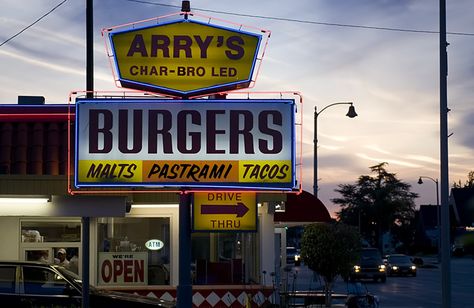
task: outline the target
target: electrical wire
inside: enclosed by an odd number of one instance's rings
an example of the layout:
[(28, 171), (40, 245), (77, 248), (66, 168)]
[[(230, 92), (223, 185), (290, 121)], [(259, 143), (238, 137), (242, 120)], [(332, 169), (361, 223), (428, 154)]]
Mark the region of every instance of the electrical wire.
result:
[[(199, 11), (244, 17), (273, 20), (308, 24), (330, 26), (341, 27), (354, 28), (374, 30), (393, 31), (398, 32), (421, 33), (426, 34), (439, 34), (439, 31), (425, 30), (408, 29), (398, 28), (384, 27), (350, 24), (334, 23), (313, 21), (278, 17), (237, 13), (207, 9), (197, 8), (194, 7), (192, 10)], [(166, 4), (158, 3), (150, 1), (142, 0), (125, 0), (125, 1), (138, 3), (155, 5), (159, 6), (177, 8), (181, 9), (181, 6)], [(452, 35), (467, 36), (474, 36), (474, 33), (460, 32), (448, 32), (446, 33)]]
[[(237, 13), (214, 10), (198, 8), (193, 8), (194, 10), (199, 11), (244, 17), (291, 22), (308, 24), (329, 26), (353, 28), (373, 30), (377, 30), (401, 32), (432, 34), (438, 34), (438, 31), (409, 29), (385, 27), (371, 26), (351, 24), (334, 23), (313, 21), (278, 17), (268, 16)], [(21, 34), (33, 26), (53, 12), (69, 0), (64, 0), (58, 4), (46, 13), (32, 23), (21, 30), (1, 43), (0, 46), (1, 47)], [(125, 0), (125, 1), (145, 4), (149, 4), (159, 6), (176, 8), (181, 9), (181, 7), (176, 5), (165, 4), (142, 0)], [(467, 36), (474, 36), (474, 33), (460, 32), (446, 32), (450, 35)]]
[(33, 26), (44, 18), (50, 14), (58, 8), (68, 0), (63, 0), (63, 1), (54, 7), (49, 11), (36, 20), (32, 23), (21, 30), (12, 36), (1, 43), (0, 42), (0, 47), (4, 45), (13, 39), (21, 34), (25, 31)]

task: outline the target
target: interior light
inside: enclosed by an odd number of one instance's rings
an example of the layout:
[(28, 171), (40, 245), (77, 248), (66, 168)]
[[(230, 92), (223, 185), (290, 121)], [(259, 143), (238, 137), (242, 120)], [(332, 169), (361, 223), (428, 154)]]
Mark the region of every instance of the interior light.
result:
[(44, 197), (33, 197), (29, 198), (23, 197), (18, 198), (10, 197), (0, 197), (0, 204), (2, 203), (27, 204), (41, 204), (50, 202), (50, 198)]
[(39, 216), (48, 215), (51, 208), (51, 199), (44, 196), (31, 196), (30, 198), (23, 196), (15, 196), (11, 195), (9, 196), (0, 197), (0, 216), (20, 216), (26, 213), (31, 216)]
[(179, 204), (132, 204), (131, 207), (134, 208), (150, 208), (154, 209), (163, 208), (178, 208), (179, 206)]
[(285, 212), (285, 210), (281, 204), (279, 203), (275, 205), (275, 212)]

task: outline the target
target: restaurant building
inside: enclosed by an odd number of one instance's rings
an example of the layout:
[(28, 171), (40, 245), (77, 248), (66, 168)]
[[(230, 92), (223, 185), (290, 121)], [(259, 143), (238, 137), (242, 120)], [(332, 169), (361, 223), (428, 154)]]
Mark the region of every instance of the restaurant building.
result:
[[(81, 275), (82, 271), (81, 264), (83, 241), (81, 230), (81, 217), (91, 217), (90, 230), (90, 283), (100, 288), (118, 290), (167, 299), (175, 299), (179, 276), (178, 257), (179, 195), (173, 192), (147, 193), (109, 193), (89, 195), (70, 194), (68, 190), (69, 173), (68, 156), (74, 154), (74, 149), (68, 148), (68, 135), (74, 136), (74, 129), (68, 121), (68, 105), (19, 104), (15, 105), (0, 105), (0, 238), (4, 248), (0, 250), (0, 260), (38, 260), (54, 263), (60, 249), (66, 249), (69, 269)], [(278, 278), (283, 267), (280, 256), (285, 249), (281, 234), (285, 226), (285, 217), (278, 219), (279, 230), (275, 233), (274, 208), (286, 202), (286, 194), (257, 194), (257, 232), (193, 232), (191, 237), (192, 263), (193, 303), (195, 307), (217, 307), (223, 303), (228, 307), (241, 307), (251, 300), (252, 306), (259, 307), (275, 301)], [(313, 206), (319, 214), (313, 221), (329, 221), (329, 214), (321, 203)]]

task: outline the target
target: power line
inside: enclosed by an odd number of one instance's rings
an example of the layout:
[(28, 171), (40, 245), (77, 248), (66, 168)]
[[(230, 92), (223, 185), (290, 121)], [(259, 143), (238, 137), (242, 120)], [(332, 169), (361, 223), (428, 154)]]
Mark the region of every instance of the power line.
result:
[[(193, 8), (194, 10), (235, 16), (255, 18), (271, 20), (283, 21), (300, 23), (318, 25), (342, 27), (377, 30), (414, 33), (435, 34), (439, 33), (438, 31), (397, 28), (372, 26), (351, 24), (334, 23), (313, 21), (297, 19), (268, 16), (238, 13), (198, 8)], [(0, 47), (4, 45), (15, 38), (50, 14), (66, 2), (68, 0), (64, 0), (29, 25), (24, 28), (14, 35), (0, 43)], [(138, 3), (156, 5), (156, 6), (171, 7), (181, 9), (181, 7), (176, 5), (165, 4), (142, 0), (126, 0), (126, 1)], [(446, 34), (464, 36), (474, 36), (474, 33), (460, 32), (448, 32)]]
[(50, 14), (67, 1), (68, 0), (63, 0), (63, 1), (54, 7), (49, 11), (36, 20), (32, 23), (21, 30), (17, 33), (1, 43), (0, 46), (0, 47), (4, 45), (13, 39), (18, 36), (25, 31), (33, 26), (44, 18)]
[[(196, 8), (194, 6), (193, 10), (198, 11), (208, 12), (242, 17), (246, 17), (262, 19), (274, 20), (308, 24), (329, 26), (342, 27), (363, 29), (378, 30), (400, 32), (418, 33), (429, 34), (439, 34), (439, 31), (425, 30), (408, 29), (400, 28), (384, 27), (361, 25), (336, 23), (322, 22), (306, 20), (287, 18), (269, 16), (237, 13), (222, 11), (206, 9)], [(142, 0), (124, 0), (131, 2), (161, 6), (166, 7), (181, 8), (180, 6), (167, 4), (158, 3), (150, 1)], [(474, 36), (474, 33), (458, 32), (448, 32), (446, 33), (452, 35), (467, 36)]]

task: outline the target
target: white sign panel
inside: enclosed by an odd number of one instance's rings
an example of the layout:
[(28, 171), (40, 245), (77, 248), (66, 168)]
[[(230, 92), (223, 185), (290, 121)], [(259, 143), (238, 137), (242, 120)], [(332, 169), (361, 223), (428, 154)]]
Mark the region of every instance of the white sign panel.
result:
[(148, 240), (145, 244), (145, 247), (150, 250), (159, 250), (163, 248), (164, 247), (164, 243), (160, 240), (156, 239), (150, 239), (152, 240)]
[(99, 252), (98, 265), (98, 285), (148, 285), (148, 252)]

